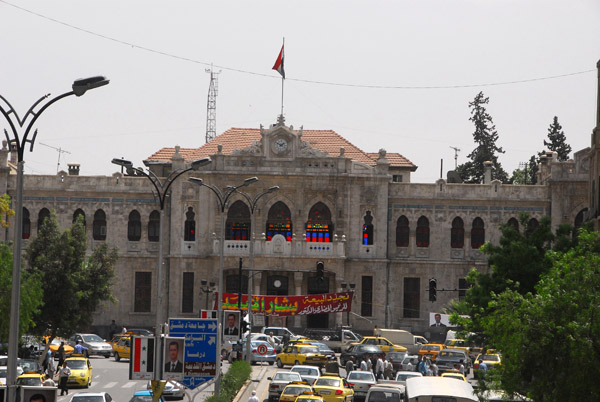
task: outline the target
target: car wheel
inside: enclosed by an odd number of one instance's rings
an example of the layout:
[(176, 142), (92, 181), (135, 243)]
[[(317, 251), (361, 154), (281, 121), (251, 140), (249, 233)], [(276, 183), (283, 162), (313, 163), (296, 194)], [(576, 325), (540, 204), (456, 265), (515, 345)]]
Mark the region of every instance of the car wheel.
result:
[(110, 357), (110, 354), (108, 354), (103, 357), (108, 358)]
[(279, 368), (283, 368), (283, 365), (280, 359), (278, 357), (276, 363), (277, 363), (277, 367)]
[(120, 360), (120, 356), (118, 352), (116, 352), (115, 355), (115, 361), (119, 362)]
[(274, 365), (275, 362), (273, 361), (269, 361), (269, 365), (272, 365), (270, 366)]

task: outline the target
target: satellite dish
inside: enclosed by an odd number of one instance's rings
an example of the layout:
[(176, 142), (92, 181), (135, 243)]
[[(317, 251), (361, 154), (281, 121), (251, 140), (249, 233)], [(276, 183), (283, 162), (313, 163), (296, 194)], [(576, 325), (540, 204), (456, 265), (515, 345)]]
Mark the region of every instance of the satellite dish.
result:
[(455, 170), (452, 170), (447, 172), (447, 183), (463, 183), (463, 182), (460, 176)]

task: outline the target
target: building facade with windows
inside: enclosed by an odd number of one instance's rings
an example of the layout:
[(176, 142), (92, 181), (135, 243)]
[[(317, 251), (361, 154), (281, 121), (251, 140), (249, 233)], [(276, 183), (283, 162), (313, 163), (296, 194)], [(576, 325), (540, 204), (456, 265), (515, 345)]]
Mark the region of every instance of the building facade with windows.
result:
[[(424, 334), (429, 326), (429, 313), (441, 311), (450, 300), (464, 296), (465, 278), (470, 269), (488, 270), (486, 259), (478, 248), (487, 241), (498, 243), (501, 224), (519, 225), (519, 213), (526, 212), (534, 222), (550, 215), (553, 226), (582, 223), (589, 203), (590, 149), (576, 153), (574, 160), (559, 163), (551, 152), (541, 162), (538, 186), (505, 185), (489, 179), (478, 185), (455, 183), (442, 179), (430, 184), (411, 183), (411, 174), (417, 167), (399, 153), (361, 151), (334, 131), (293, 129), (281, 117), (267, 129), (231, 129), (196, 149), (162, 148), (143, 162), (159, 177), (190, 166), (191, 161), (209, 156), (213, 163), (183, 175), (174, 183), (166, 204), (164, 228), (165, 317), (197, 317), (201, 309), (211, 308), (215, 290), (205, 283), (217, 282), (222, 214), (213, 191), (186, 180), (189, 176), (202, 178), (204, 183), (224, 189), (255, 176), (260, 180), (243, 189), (251, 198), (275, 185), (281, 188), (260, 198), (251, 218), (251, 207), (243, 196), (234, 193), (225, 211), (224, 291), (237, 293), (240, 285), (239, 263), (248, 268), (251, 240), (254, 246), (253, 294), (280, 295), (317, 294), (354, 288), (352, 314), (330, 314), (290, 317), (283, 323), (291, 328), (328, 327), (347, 323), (361, 330), (371, 330), (374, 325), (405, 329)], [(118, 302), (105, 304), (97, 311), (93, 324), (101, 334), (113, 319), (127, 327), (154, 327), (156, 308), (156, 271), (160, 236), (159, 211), (149, 179), (122, 171), (109, 176), (79, 176), (79, 165), (70, 165), (69, 170), (53, 176), (25, 175), (24, 188), (23, 248), (35, 237), (43, 219), (54, 209), (64, 229), (81, 214), (85, 219), (90, 249), (105, 242), (120, 249), (113, 290)], [(10, 173), (10, 153), (6, 146), (0, 151), (0, 190), (14, 196), (16, 176)], [(428, 301), (428, 280), (437, 279), (437, 301)], [(325, 262), (325, 281), (317, 279), (316, 261)], [(245, 294), (249, 278), (246, 271), (240, 281)], [(11, 240), (13, 235), (9, 227), (3, 238)]]

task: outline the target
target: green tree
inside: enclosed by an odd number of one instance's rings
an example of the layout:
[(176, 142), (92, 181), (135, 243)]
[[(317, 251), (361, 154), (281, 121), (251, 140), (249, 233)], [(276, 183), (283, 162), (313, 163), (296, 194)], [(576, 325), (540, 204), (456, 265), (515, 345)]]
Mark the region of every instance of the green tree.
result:
[(0, 227), (9, 227), (8, 218), (15, 215), (15, 211), (10, 208), (10, 198), (7, 194), (3, 194), (0, 198)]
[(114, 275), (114, 265), (117, 259), (117, 251), (105, 245), (97, 247), (89, 257), (86, 256), (86, 238), (83, 217), (79, 216), (70, 229), (61, 232), (55, 213), (53, 211), (49, 218), (45, 219), (36, 237), (27, 248), (27, 258), (30, 271), (39, 273), (42, 279), (44, 293), (43, 298), (44, 304), (39, 313), (37, 320), (39, 325), (36, 333), (41, 334), (46, 330), (53, 336), (69, 337), (73, 332), (87, 329), (92, 322), (92, 316), (100, 301), (113, 300), (111, 288)]
[[(8, 243), (0, 242), (0, 344), (5, 344), (8, 340), (10, 322), (10, 318), (12, 279), (12, 267), (13, 263), (12, 252), (12, 246)], [(20, 314), (20, 335), (28, 332), (35, 324), (33, 319), (42, 302), (42, 288), (39, 275), (22, 270), (21, 275), (20, 306), (19, 310)]]
[(566, 161), (569, 159), (569, 155), (572, 150), (571, 146), (566, 142), (566, 136), (562, 130), (562, 126), (559, 124), (557, 116), (554, 116), (553, 121), (550, 125), (548, 129), (548, 141), (544, 140), (544, 146), (550, 150), (558, 152), (558, 161)]
[(489, 103), (489, 98), (484, 96), (483, 92), (480, 92), (469, 105), (471, 112), (471, 117), (468, 119), (473, 122), (475, 126), (473, 137), (477, 147), (468, 155), (471, 160), (457, 167), (457, 171), (465, 183), (481, 183), (484, 177), (484, 162), (489, 161), (493, 162), (492, 169), (492, 179), (497, 179), (504, 183), (508, 183), (508, 175), (504, 170), (498, 160), (497, 153), (504, 153), (503, 149), (495, 144), (499, 137), (492, 119), (484, 106)]
[(533, 185), (537, 183), (537, 173), (539, 169), (538, 165), (539, 163), (539, 155), (532, 155), (530, 159), (527, 163), (524, 169), (514, 169), (510, 182), (514, 184), (527, 185)]
[(498, 386), (509, 392), (522, 392), (536, 401), (567, 401), (600, 400), (600, 387), (594, 386), (600, 375), (600, 268), (599, 233), (583, 231), (579, 235), (577, 245), (566, 252), (548, 252), (547, 257), (552, 261), (552, 268), (541, 276), (534, 292), (523, 294), (510, 288), (496, 297), (490, 304), (491, 312), (483, 321), (483, 325), (493, 344), (503, 352), (503, 362), (498, 378)]

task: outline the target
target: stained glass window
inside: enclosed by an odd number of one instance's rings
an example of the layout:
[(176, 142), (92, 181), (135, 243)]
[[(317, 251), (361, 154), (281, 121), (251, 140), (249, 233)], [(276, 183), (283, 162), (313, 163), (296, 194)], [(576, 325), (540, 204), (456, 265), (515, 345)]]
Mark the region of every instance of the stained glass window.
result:
[(452, 223), (451, 236), (451, 248), (464, 248), (464, 225), (463, 220), (459, 217), (455, 217)]
[(417, 220), (416, 239), (417, 247), (429, 247), (430, 239), (430, 235), (429, 220), (424, 216), (422, 216)]
[(270, 208), (268, 215), (266, 227), (266, 235), (267, 241), (271, 241), (276, 234), (282, 234), (288, 242), (292, 240), (292, 227), (291, 214), (289, 209), (283, 202), (279, 201)]
[(481, 218), (477, 217), (473, 221), (471, 233), (471, 244), (473, 249), (478, 249), (484, 244), (485, 240), (485, 232), (484, 223)]
[(319, 202), (313, 206), (309, 212), (308, 221), (306, 225), (306, 242), (319, 242), (328, 243), (332, 241), (333, 224), (331, 222), (331, 214), (328, 207), (323, 202)]
[(397, 247), (409, 247), (409, 235), (410, 231), (408, 218), (403, 215), (398, 218), (397, 222), (396, 233), (396, 243)]
[(226, 225), (226, 240), (248, 240), (250, 231), (250, 212), (248, 206), (243, 202), (239, 200), (232, 204), (228, 211)]

